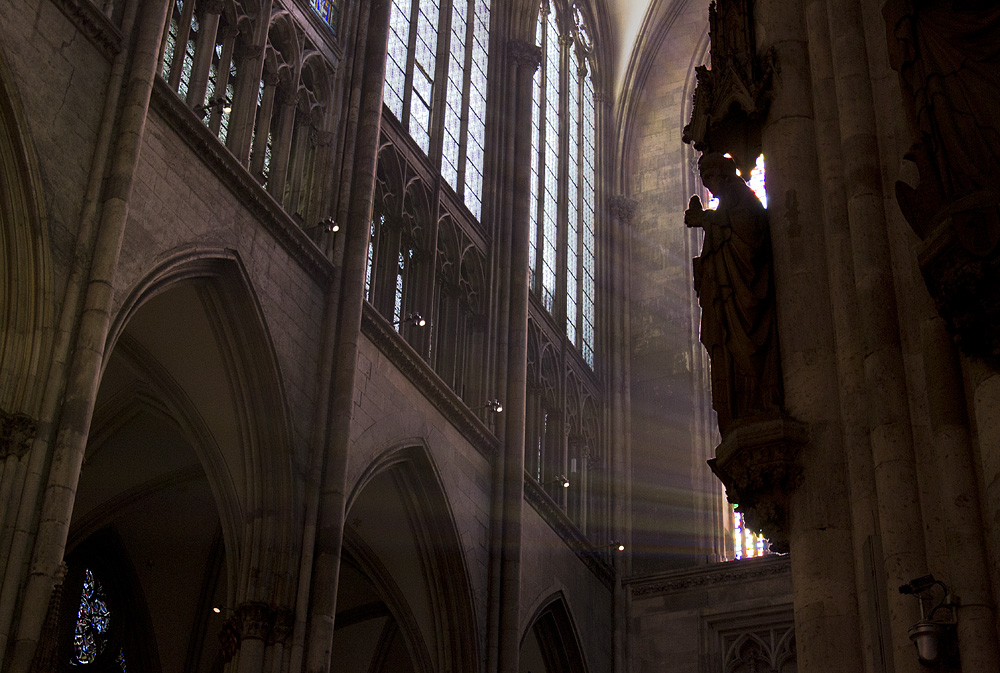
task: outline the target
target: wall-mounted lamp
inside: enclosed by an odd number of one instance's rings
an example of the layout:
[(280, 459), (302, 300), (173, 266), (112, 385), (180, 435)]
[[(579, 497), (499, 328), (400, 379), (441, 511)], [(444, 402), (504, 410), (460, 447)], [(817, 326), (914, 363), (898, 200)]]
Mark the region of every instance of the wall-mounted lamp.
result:
[(321, 221), (318, 226), (328, 233), (337, 233), (340, 229), (340, 225), (336, 222), (334, 220), (332, 216), (328, 216), (328, 217)]
[(203, 119), (209, 112), (215, 112), (219, 114), (229, 114), (232, 110), (231, 103), (223, 96), (217, 96), (219, 97), (209, 98), (207, 102), (203, 105), (196, 105), (192, 110)]
[[(908, 630), (909, 636), (916, 648), (919, 662), (926, 666), (935, 666), (943, 661), (955, 663), (958, 657), (956, 628), (957, 620), (956, 608), (961, 600), (951, 593), (943, 582), (929, 574), (915, 579), (899, 587), (900, 594), (913, 595), (918, 599), (920, 607), (920, 620)], [(948, 610), (946, 617), (935, 619), (935, 614), (942, 609)], [(935, 586), (941, 590), (941, 599), (935, 603)], [(925, 609), (925, 603), (934, 604), (928, 613)]]
[(620, 552), (625, 550), (625, 545), (618, 541), (612, 540), (611, 543), (595, 547), (595, 550), (609, 549), (613, 549)]
[(475, 408), (474, 410), (483, 409), (488, 409), (496, 413), (500, 413), (503, 411), (503, 407), (501, 403), (498, 399), (492, 399), (487, 401), (487, 403), (481, 406)]
[(418, 327), (422, 327), (426, 326), (426, 321), (419, 312), (411, 312), (408, 316), (393, 323), (393, 326), (411, 323)]
[(547, 485), (550, 484), (558, 484), (564, 488), (568, 488), (570, 485), (568, 478), (564, 474), (560, 474), (552, 480), (544, 483)]

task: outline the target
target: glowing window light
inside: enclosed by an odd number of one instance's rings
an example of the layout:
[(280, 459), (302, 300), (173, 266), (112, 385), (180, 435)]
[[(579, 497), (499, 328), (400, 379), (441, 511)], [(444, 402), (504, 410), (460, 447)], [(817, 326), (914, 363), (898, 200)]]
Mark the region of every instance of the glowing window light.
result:
[[(764, 208), (767, 208), (767, 197), (765, 188), (766, 178), (764, 155), (762, 154), (757, 157), (755, 166), (752, 170), (748, 184), (757, 197), (760, 201)], [(718, 208), (719, 203), (719, 199), (706, 190), (709, 198), (705, 209), (713, 210)], [(741, 177), (741, 172), (737, 168), (736, 174)], [(726, 153), (724, 156), (732, 158), (730, 154)]]
[(735, 510), (734, 505), (734, 538), (734, 558), (737, 559), (757, 557), (770, 554), (767, 540), (761, 535), (754, 532), (746, 527), (743, 514)]

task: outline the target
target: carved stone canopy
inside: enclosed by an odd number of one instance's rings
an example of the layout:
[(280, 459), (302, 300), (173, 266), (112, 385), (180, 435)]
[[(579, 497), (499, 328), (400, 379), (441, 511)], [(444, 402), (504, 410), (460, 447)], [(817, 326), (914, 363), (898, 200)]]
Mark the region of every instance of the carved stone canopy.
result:
[(694, 96), (691, 122), (684, 128), (683, 140), (702, 152), (730, 153), (743, 175), (749, 175), (760, 152), (762, 123), (768, 109), (773, 57), (770, 52), (763, 59), (757, 55), (752, 0), (718, 0), (709, 6), (712, 67), (700, 66), (696, 68), (697, 84)]

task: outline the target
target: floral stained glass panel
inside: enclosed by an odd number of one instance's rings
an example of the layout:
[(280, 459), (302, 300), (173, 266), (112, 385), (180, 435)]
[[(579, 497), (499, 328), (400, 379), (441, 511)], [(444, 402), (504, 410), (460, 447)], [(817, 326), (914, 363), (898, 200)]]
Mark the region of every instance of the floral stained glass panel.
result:
[(74, 652), (73, 664), (90, 664), (95, 662), (107, 644), (111, 617), (103, 587), (90, 570), (85, 569), (73, 640)]

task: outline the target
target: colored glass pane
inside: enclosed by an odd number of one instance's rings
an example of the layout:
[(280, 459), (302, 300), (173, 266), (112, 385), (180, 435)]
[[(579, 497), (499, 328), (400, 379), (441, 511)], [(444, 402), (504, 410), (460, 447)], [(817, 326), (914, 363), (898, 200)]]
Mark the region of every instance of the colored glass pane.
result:
[(85, 568), (73, 639), (74, 653), (73, 664), (93, 664), (106, 647), (111, 617), (103, 587), (90, 570)]

